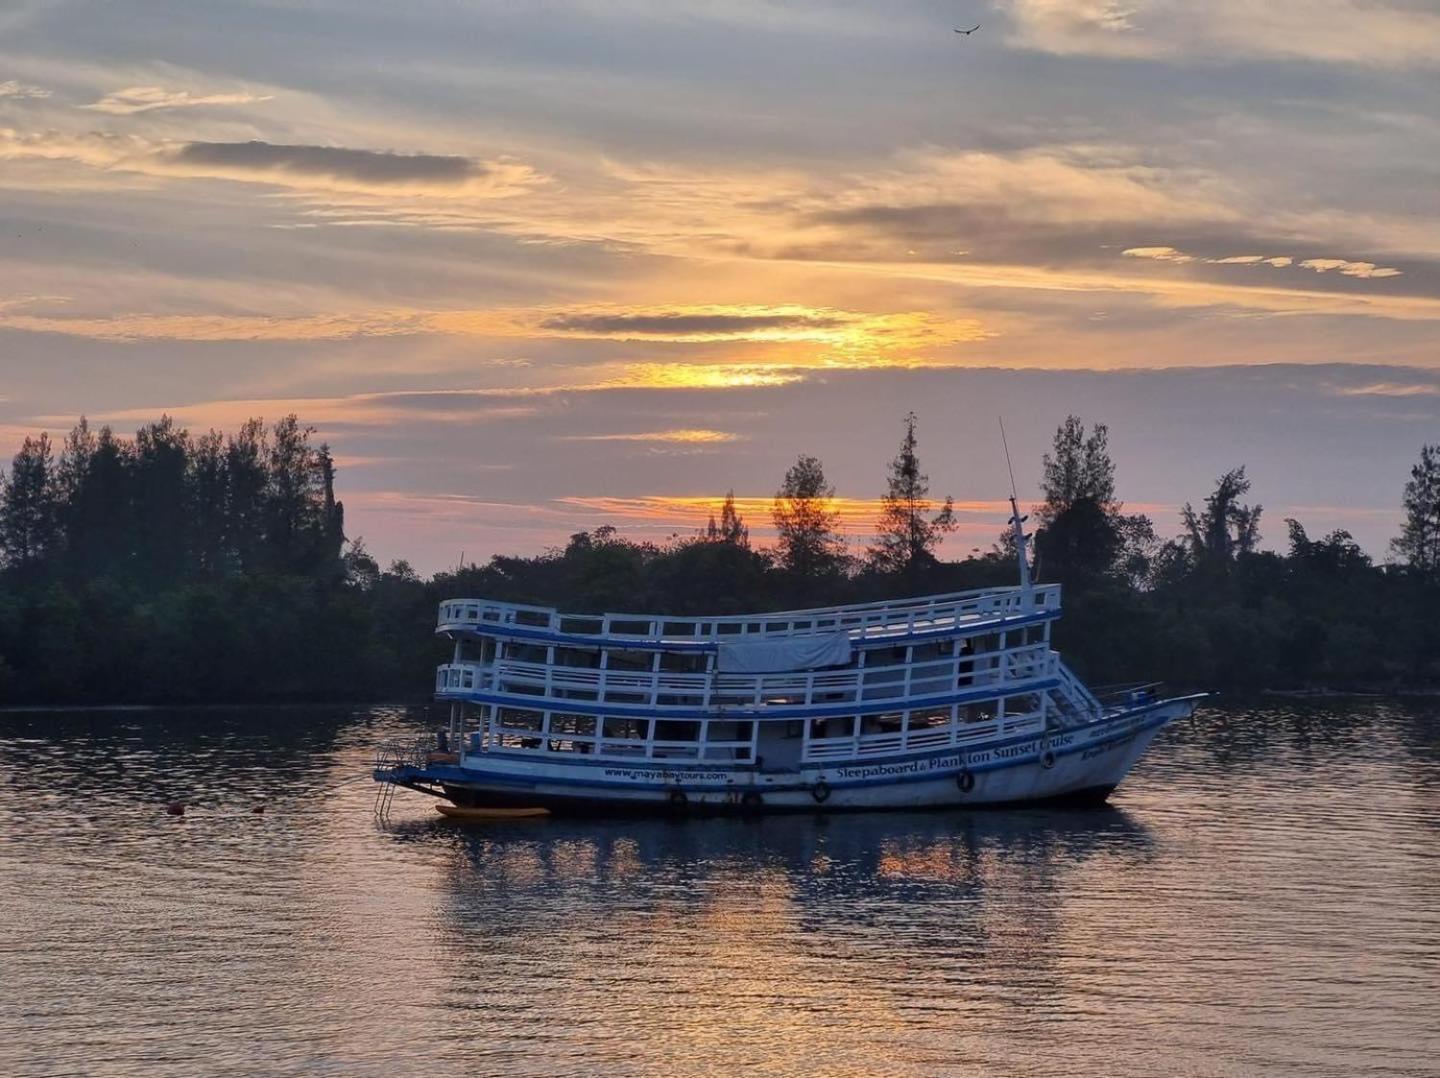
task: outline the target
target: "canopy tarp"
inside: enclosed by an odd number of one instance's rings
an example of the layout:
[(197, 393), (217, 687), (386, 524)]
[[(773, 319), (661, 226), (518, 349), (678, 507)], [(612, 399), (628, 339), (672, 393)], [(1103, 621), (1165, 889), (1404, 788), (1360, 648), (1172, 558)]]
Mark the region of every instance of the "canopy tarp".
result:
[(851, 660), (851, 647), (848, 632), (833, 633), (754, 640), (742, 640), (718, 643), (717, 668), (722, 673), (762, 673), (800, 671), (822, 667), (843, 666)]

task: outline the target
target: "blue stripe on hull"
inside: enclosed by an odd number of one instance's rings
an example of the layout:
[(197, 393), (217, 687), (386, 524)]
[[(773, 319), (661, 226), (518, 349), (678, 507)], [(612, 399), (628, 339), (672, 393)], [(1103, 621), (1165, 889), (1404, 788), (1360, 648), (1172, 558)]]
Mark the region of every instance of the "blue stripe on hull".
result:
[[(967, 769), (977, 774), (1035, 765), (1048, 750), (1058, 758), (1089, 751), (1108, 752), (1142, 734), (1157, 729), (1180, 717), (1161, 714), (1133, 727), (1118, 729), (1112, 734), (1057, 748), (1046, 747), (1046, 734), (1034, 734), (1002, 742), (986, 743), (968, 748), (951, 746), (921, 755), (809, 764), (805, 769), (811, 773), (845, 767), (871, 767), (916, 764), (916, 772), (865, 779), (826, 781), (835, 790), (850, 790), (879, 786), (894, 786), (945, 779)], [(487, 771), (464, 766), (433, 766), (423, 769), (402, 767), (393, 772), (375, 772), (375, 779), (383, 781), (392, 776), (403, 781), (418, 781), (465, 789), (484, 784), (519, 790), (534, 790), (541, 785), (652, 793), (678, 790), (695, 795), (728, 794), (751, 788), (765, 794), (810, 790), (813, 780), (802, 780), (797, 769), (795, 782), (740, 787), (734, 784), (686, 784), (682, 782), (623, 782), (565, 776), (533, 775)], [(953, 767), (921, 770), (925, 762), (942, 756), (969, 756), (1035, 740), (1042, 742), (1041, 751), (969, 766), (968, 760)], [(628, 765), (622, 761), (576, 761), (563, 766), (611, 767), (616, 769), (669, 770), (679, 778), (702, 769), (687, 765), (671, 767), (652, 761)], [(1169, 700), (1118, 714), (1105, 722), (1110, 726), (1179, 702)], [(755, 769), (721, 768), (726, 774), (745, 774)], [(1056, 731), (1056, 737), (1075, 731)]]

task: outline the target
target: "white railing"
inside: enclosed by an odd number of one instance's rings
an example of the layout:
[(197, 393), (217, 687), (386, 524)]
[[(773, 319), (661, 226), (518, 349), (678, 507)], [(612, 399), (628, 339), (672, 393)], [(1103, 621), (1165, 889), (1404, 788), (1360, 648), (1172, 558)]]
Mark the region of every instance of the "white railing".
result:
[(563, 710), (567, 702), (606, 703), (664, 711), (722, 708), (819, 707), (893, 700), (898, 702), (968, 690), (991, 689), (1058, 676), (1059, 658), (1044, 641), (1012, 648), (876, 667), (769, 674), (699, 674), (583, 668), (504, 660), (493, 664), (453, 663), (439, 666), (436, 677), (436, 693), (487, 691), (534, 697), (537, 705)]
[(440, 603), (437, 632), (499, 632), (513, 628), (624, 642), (710, 643), (737, 638), (776, 637), (846, 632), (856, 641), (896, 636), (1060, 609), (1060, 585), (1039, 585), (1027, 592), (1017, 587), (979, 590), (911, 599), (765, 614), (704, 617), (672, 617), (644, 614), (609, 613), (594, 615), (565, 614), (553, 608), (475, 599), (453, 599)]
[(1059, 683), (1054, 692), (1059, 706), (1056, 715), (1058, 725), (1065, 727), (1080, 725), (1103, 718), (1104, 706), (1061, 660), (1058, 652), (1051, 652), (1051, 664)]
[(944, 726), (924, 727), (888, 732), (808, 739), (803, 758), (805, 762), (853, 759), (883, 755), (892, 755), (966, 745), (977, 742), (1041, 732), (1045, 728), (1044, 705), (1039, 710), (970, 722), (959, 717)]

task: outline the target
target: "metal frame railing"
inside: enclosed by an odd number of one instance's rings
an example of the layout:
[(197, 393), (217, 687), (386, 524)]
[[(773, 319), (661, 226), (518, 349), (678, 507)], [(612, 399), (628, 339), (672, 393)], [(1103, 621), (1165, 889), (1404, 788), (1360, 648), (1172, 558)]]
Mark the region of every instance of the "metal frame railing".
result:
[(492, 664), (463, 662), (444, 664), (436, 669), (436, 693), (442, 696), (482, 692), (533, 697), (537, 703), (562, 709), (567, 702), (646, 707), (662, 717), (668, 711), (708, 710), (713, 708), (818, 707), (943, 695), (961, 689), (982, 689), (1054, 674), (1060, 662), (1045, 640), (1030, 644), (883, 666), (750, 675), (713, 673), (696, 674), (569, 667), (504, 659)]
[(647, 614), (607, 613), (594, 615), (566, 614), (554, 608), (473, 599), (450, 599), (440, 603), (436, 632), (473, 632), (503, 635), (506, 628), (522, 629), (619, 642), (719, 643), (725, 640), (848, 632), (854, 641), (909, 635), (927, 629), (943, 629), (970, 622), (1060, 609), (1060, 585), (1051, 583), (1026, 590), (1017, 587), (979, 590), (912, 599), (753, 615), (674, 617)]

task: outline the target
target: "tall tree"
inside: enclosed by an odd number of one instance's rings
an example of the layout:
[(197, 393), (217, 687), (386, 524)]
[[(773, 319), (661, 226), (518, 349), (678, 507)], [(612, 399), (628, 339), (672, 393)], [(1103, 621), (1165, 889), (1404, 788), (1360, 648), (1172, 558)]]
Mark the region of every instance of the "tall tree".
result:
[(1423, 445), (1418, 463), (1412, 467), (1410, 480), (1405, 485), (1402, 503), (1405, 515), (1400, 535), (1390, 543), (1392, 552), (1416, 571), (1432, 577), (1440, 577), (1440, 445)]
[(264, 553), (268, 442), (263, 420), (253, 417), (226, 441), (224, 462), (227, 506), (227, 539), (235, 561), (242, 572), (253, 573), (262, 567)]
[(1036, 537), (1037, 562), (1047, 577), (1069, 585), (1085, 587), (1106, 577), (1122, 577), (1135, 584), (1148, 576), (1149, 562), (1157, 545), (1152, 522), (1143, 515), (1126, 515), (1116, 496), (1115, 466), (1108, 450), (1108, 426), (1098, 423), (1088, 432), (1082, 418), (1070, 414), (1057, 428), (1051, 450), (1042, 457), (1044, 502), (1036, 511), (1040, 525)]
[(718, 525), (712, 512), (707, 526), (705, 538), (711, 541), (723, 542), (749, 549), (749, 530), (736, 508), (733, 490), (728, 491), (722, 507), (720, 520)]
[(136, 568), (140, 580), (150, 586), (172, 584), (180, 580), (188, 567), (190, 530), (192, 519), (188, 481), (190, 446), (189, 433), (175, 425), (171, 417), (163, 416), (159, 421), (142, 427), (137, 431), (134, 444), (132, 489)]
[(1096, 423), (1087, 436), (1084, 421), (1074, 415), (1068, 415), (1056, 431), (1051, 452), (1047, 452), (1042, 459), (1045, 501), (1038, 514), (1041, 525), (1047, 525), (1078, 502), (1090, 501), (1108, 517), (1119, 512), (1115, 497), (1115, 468), (1108, 449), (1108, 426)]
[(1219, 479), (1215, 491), (1206, 499), (1204, 511), (1197, 513), (1188, 502), (1182, 512), (1182, 520), (1186, 529), (1189, 551), (1196, 564), (1227, 566), (1239, 555), (1253, 552), (1260, 540), (1259, 525), (1262, 507), (1241, 505), (1240, 500), (1249, 490), (1251, 485), (1242, 466), (1228, 472)]
[(48, 434), (42, 433), (36, 438), (27, 437), (13, 461), (10, 474), (0, 478), (0, 553), (7, 567), (27, 571), (36, 570), (56, 553), (59, 545), (57, 491), (52, 449)]
[(122, 578), (132, 571), (136, 546), (132, 496), (133, 446), (117, 437), (107, 424), (94, 433), (83, 417), (68, 437), (59, 467), (62, 491), (61, 521), (64, 533), (65, 562), (71, 576), (79, 579)]
[(835, 488), (826, 480), (821, 463), (816, 457), (801, 455), (787, 472), (774, 500), (772, 515), (778, 534), (778, 557), (781, 567), (802, 578), (816, 578), (838, 571), (844, 563), (844, 542), (837, 532), (839, 513), (831, 507)]
[(916, 416), (912, 410), (905, 417), (905, 432), (898, 455), (891, 463), (880, 519), (877, 523), (877, 538), (869, 553), (871, 564), (882, 572), (902, 574), (912, 579), (917, 572), (935, 563), (935, 550), (945, 535), (956, 530), (952, 498), (947, 497), (938, 512), (929, 498), (929, 478), (921, 471), (917, 453)]
[(189, 458), (187, 483), (192, 524), (190, 529), (192, 567), (199, 576), (209, 578), (220, 576), (232, 566), (232, 560), (227, 553), (227, 481), (223, 435), (213, 429), (195, 439)]

